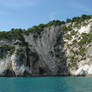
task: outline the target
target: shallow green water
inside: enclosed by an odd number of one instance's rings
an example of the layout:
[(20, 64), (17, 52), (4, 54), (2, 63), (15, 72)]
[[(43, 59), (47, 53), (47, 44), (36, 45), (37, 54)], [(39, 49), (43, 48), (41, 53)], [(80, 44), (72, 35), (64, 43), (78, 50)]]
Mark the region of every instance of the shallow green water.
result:
[(92, 92), (92, 77), (33, 77), (31, 78), (0, 78), (0, 92)]

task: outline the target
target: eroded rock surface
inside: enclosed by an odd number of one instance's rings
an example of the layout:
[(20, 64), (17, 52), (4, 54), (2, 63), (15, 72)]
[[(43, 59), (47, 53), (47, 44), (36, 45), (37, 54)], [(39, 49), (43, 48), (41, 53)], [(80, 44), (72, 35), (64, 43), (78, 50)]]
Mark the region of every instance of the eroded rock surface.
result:
[(53, 21), (56, 23), (51, 24), (52, 22), (47, 25), (44, 26), (42, 25), (34, 27), (33, 28), (26, 31), (25, 30), (17, 29), (13, 29), (9, 32), (0, 33), (0, 76), (40, 76), (45, 75), (43, 76), (54, 75), (76, 75), (74, 76), (83, 75), (92, 75), (92, 18), (88, 18), (81, 21), (80, 23), (77, 21), (65, 23), (57, 21)]

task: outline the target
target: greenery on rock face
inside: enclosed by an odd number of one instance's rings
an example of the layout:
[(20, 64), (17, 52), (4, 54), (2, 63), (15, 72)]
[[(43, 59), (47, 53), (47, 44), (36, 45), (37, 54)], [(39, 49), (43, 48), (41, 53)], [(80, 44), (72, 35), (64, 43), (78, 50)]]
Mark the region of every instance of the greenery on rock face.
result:
[[(73, 39), (72, 38), (72, 35), (73, 37), (76, 33), (73, 29), (72, 31), (71, 29), (70, 34), (64, 34), (64, 38), (68, 39), (69, 40)], [(73, 41), (73, 43), (74, 43), (74, 42)]]
[(72, 20), (68, 18), (66, 21), (68, 23), (72, 22)]
[[(67, 43), (67, 45), (68, 49), (72, 49), (71, 50), (70, 52), (72, 56), (71, 57), (67, 56), (68, 58), (67, 59), (70, 63), (67, 65), (70, 67), (74, 67), (77, 63), (78, 62), (82, 60), (84, 60), (88, 57), (85, 56), (86, 49), (87, 50), (86, 46), (91, 42), (92, 42), (92, 31), (91, 31), (88, 33), (82, 33), (81, 36), (78, 36), (77, 32), (73, 31), (71, 24), (68, 24), (62, 27), (62, 30), (63, 28), (65, 35), (64, 33), (64, 37), (66, 41), (70, 41), (70, 39), (72, 43), (70, 44)], [(75, 25), (72, 27), (77, 27), (78, 28), (82, 25), (83, 26), (87, 25), (87, 23), (83, 21), (87, 20), (88, 22), (88, 19), (92, 18), (92, 16), (87, 16), (83, 15), (80, 17), (76, 17), (71, 20), (72, 19), (67, 19), (66, 23), (67, 22), (68, 23), (72, 23)]]
[(74, 17), (72, 20), (72, 22), (76, 22), (80, 23), (85, 20), (88, 19), (92, 18), (92, 16), (84, 15), (80, 16), (82, 17)]
[(4, 51), (8, 51), (12, 54), (15, 48), (13, 45), (3, 45), (0, 47), (1, 53)]
[[(51, 21), (47, 24), (40, 24), (37, 26), (33, 26), (33, 27), (26, 30), (24, 29), (11, 29), (11, 31), (7, 32), (0, 32), (0, 40), (5, 39), (7, 39), (11, 41), (13, 39), (17, 39), (23, 41), (24, 40), (23, 33), (28, 34), (31, 32), (34, 32), (32, 33), (37, 32), (37, 36), (38, 35), (42, 32), (44, 27), (49, 27), (53, 25), (56, 26), (71, 22), (76, 22), (76, 26), (79, 22), (80, 23), (85, 20), (88, 19), (92, 18), (92, 16), (84, 15), (80, 16), (82, 17), (75, 17), (71, 19), (67, 19), (65, 23), (65, 21), (55, 20)], [(71, 29), (72, 27), (71, 26), (67, 27), (65, 26), (64, 25), (62, 29), (65, 31), (68, 30), (73, 30)], [(37, 37), (36, 35), (35, 39)]]
[(73, 67), (76, 65), (76, 62), (72, 62), (71, 64), (68, 64), (68, 67), (72, 68)]
[(63, 24), (65, 24), (65, 22), (64, 21), (54, 20), (52, 21), (48, 22), (50, 23), (44, 24), (39, 24), (38, 26), (34, 26), (31, 28), (27, 28), (29, 29), (25, 32), (27, 35), (31, 32), (32, 33), (36, 33), (34, 34), (34, 38), (35, 38), (39, 37), (37, 36), (40, 35), (44, 28), (47, 27), (55, 26)]
[(33, 27), (28, 29), (27, 31), (30, 32), (38, 32), (38, 33), (42, 31), (43, 31), (43, 29), (45, 26), (45, 24), (41, 24), (37, 26), (33, 26)]
[(14, 51), (15, 47), (12, 45), (3, 45), (1, 46), (0, 47), (0, 59), (3, 59), (4, 55), (5, 57), (4, 53), (9, 52), (7, 53), (12, 54)]
[[(82, 60), (85, 60), (86, 58), (85, 53), (87, 49), (86, 45), (87, 46), (91, 41), (92, 43), (92, 31), (88, 32), (90, 33), (82, 33), (81, 36), (80, 40), (78, 43), (75, 39), (72, 43), (72, 47), (75, 46), (77, 45), (77, 50), (74, 51), (73, 48), (71, 48), (71, 51), (74, 55), (70, 58), (71, 62), (68, 66), (70, 67), (74, 67), (76, 64), (78, 62)], [(79, 57), (80, 55), (80, 59)]]
[(77, 43), (77, 40), (74, 40), (72, 43), (73, 45)]
[(24, 48), (19, 47), (21, 48), (17, 49), (17, 53), (15, 53), (19, 56), (19, 60), (22, 65), (24, 63), (25, 53), (23, 49)]
[(64, 34), (64, 38), (65, 38), (69, 40), (73, 39), (71, 38), (73, 37), (69, 34), (65, 35)]
[(22, 34), (25, 30), (19, 29), (11, 29), (11, 31), (7, 32), (0, 32), (0, 40), (5, 39), (9, 40), (10, 41), (14, 39), (18, 39), (19, 40), (24, 41), (24, 38)]
[(79, 43), (80, 46), (84, 46), (82, 45), (87, 44), (91, 42), (92, 42), (92, 31), (91, 31), (87, 34), (88, 33), (83, 33), (81, 34), (82, 38)]
[[(13, 45), (16, 45), (20, 47), (18, 48), (16, 53), (19, 57), (20, 64), (23, 64), (24, 63), (24, 59), (25, 57), (28, 59), (28, 57), (33, 57), (34, 58), (34, 62), (38, 60), (39, 58), (39, 57), (36, 52), (31, 51), (30, 47), (31, 47), (27, 42), (21, 43), (22, 42), (17, 42)], [(26, 62), (28, 63), (30, 61)], [(27, 54), (27, 57), (26, 56)]]
[(45, 26), (50, 26), (54, 25), (55, 26), (63, 24), (65, 24), (65, 22), (64, 21), (54, 20), (52, 21), (51, 21)]
[(71, 35), (76, 35), (77, 32), (76, 32), (73, 30), (72, 29)]

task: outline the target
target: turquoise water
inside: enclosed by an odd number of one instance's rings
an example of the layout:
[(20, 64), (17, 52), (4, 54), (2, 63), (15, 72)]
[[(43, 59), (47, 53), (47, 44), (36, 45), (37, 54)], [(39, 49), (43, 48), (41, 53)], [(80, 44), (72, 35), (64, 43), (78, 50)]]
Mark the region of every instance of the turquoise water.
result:
[(0, 78), (0, 92), (92, 92), (92, 77), (33, 77), (31, 78)]

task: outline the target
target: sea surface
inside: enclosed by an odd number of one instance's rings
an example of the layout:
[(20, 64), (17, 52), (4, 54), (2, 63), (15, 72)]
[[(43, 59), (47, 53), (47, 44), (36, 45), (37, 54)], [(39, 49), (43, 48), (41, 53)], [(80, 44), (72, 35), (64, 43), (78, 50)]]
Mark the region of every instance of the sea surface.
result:
[(7, 77), (5, 78), (1, 77), (0, 80), (0, 92), (92, 92), (92, 77), (39, 77), (23, 78), (7, 78)]

